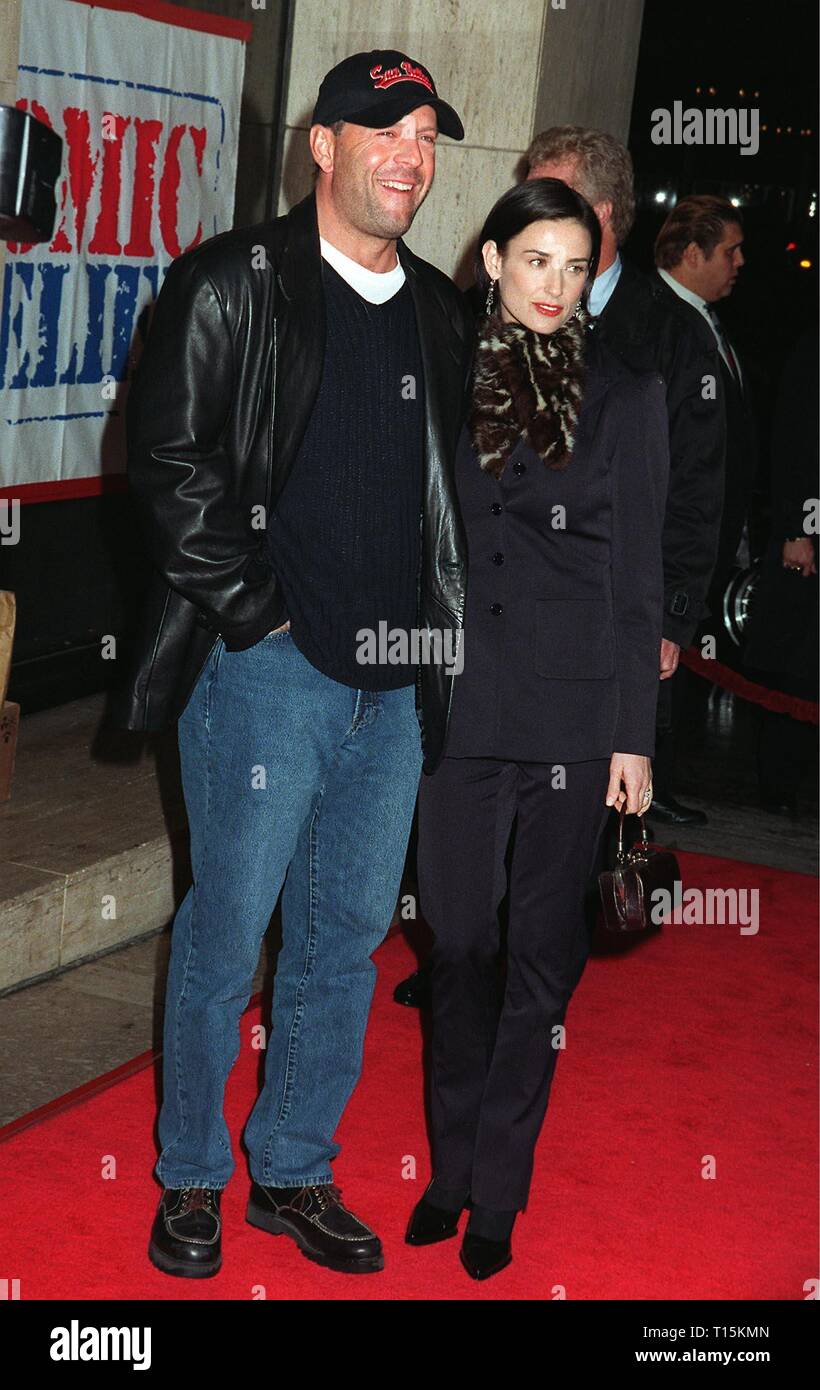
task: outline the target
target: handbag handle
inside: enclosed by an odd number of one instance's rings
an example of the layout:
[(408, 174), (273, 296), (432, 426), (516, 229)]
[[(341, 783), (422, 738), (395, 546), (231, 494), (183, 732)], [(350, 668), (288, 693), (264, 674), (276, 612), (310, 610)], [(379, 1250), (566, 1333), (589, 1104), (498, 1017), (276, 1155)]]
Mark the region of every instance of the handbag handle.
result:
[[(621, 807), (619, 813), (618, 848), (618, 856), (619, 860), (623, 860), (624, 856), (624, 847), (623, 842), (625, 811), (625, 802)], [(637, 813), (639, 818), (641, 829), (641, 839), (640, 843), (642, 849), (648, 850), (649, 844), (644, 817), (643, 813)]]

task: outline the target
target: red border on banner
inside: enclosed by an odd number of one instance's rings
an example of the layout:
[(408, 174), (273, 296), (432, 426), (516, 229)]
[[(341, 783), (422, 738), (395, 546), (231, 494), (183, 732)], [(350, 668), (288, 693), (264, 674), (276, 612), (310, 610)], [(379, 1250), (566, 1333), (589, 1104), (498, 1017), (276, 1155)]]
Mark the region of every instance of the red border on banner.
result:
[(235, 19), (205, 12), (185, 9), (166, 0), (72, 0), (72, 2), (89, 5), (98, 8), (133, 13), (141, 17), (247, 42), (251, 39), (253, 30), (252, 21)]
[(87, 477), (14, 485), (0, 488), (0, 499), (19, 500), (21, 504), (45, 502), (55, 500), (121, 493), (127, 491), (127, 478), (125, 473), (94, 475)]

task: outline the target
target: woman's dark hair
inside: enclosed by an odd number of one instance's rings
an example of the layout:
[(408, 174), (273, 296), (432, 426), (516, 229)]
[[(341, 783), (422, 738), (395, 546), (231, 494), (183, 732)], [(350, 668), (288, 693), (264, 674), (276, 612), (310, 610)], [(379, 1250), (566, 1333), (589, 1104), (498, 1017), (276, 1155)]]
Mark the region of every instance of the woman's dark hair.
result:
[(475, 258), (476, 281), (482, 295), (486, 295), (489, 284), (489, 278), (483, 261), (482, 248), (488, 240), (493, 240), (502, 254), (508, 242), (531, 224), (538, 221), (569, 219), (579, 222), (589, 233), (591, 240), (591, 257), (588, 277), (580, 300), (585, 305), (595, 276), (600, 255), (601, 235), (600, 225), (595, 211), (587, 201), (562, 181), (552, 178), (536, 178), (525, 181), (510, 188), (497, 200), (486, 219), (479, 238)]

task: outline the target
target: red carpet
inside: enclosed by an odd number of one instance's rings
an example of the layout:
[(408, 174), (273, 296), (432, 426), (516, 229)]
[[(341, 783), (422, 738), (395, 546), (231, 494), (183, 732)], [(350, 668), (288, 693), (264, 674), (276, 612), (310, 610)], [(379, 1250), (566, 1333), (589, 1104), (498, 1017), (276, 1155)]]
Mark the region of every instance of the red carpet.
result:
[[(487, 1284), (473, 1284), (459, 1266), (456, 1241), (420, 1251), (403, 1245), (405, 1222), (429, 1175), (428, 1148), (423, 1114), (420, 1016), (391, 1002), (393, 986), (415, 963), (402, 936), (391, 937), (378, 952), (379, 978), (361, 1082), (343, 1120), (335, 1176), (349, 1205), (380, 1231), (386, 1250), (386, 1271), (353, 1279), (324, 1270), (306, 1261), (288, 1239), (268, 1236), (243, 1222), (248, 1180), (239, 1134), (254, 1099), (259, 1055), (249, 1047), (256, 1007), (243, 1020), (243, 1050), (228, 1087), (227, 1111), (238, 1167), (224, 1199), (224, 1268), (214, 1280), (168, 1279), (149, 1265), (145, 1247), (160, 1189), (152, 1178), (155, 1077), (150, 1065), (94, 1094), (88, 1086), (67, 1108), (48, 1107), (48, 1116), (11, 1134), (0, 1146), (4, 1206), (0, 1252), (2, 1274), (20, 1279), (20, 1298), (225, 1299), (279, 1299), (552, 1299), (731, 1299), (804, 1300), (803, 1282), (816, 1274), (817, 1071), (816, 1002), (816, 879), (733, 861), (681, 854), (684, 886), (760, 888), (760, 933), (742, 936), (737, 927), (669, 925), (625, 954), (592, 956), (569, 1010), (567, 1050), (560, 1059), (538, 1152), (531, 1203), (516, 1225), (513, 1264)], [(113, 1155), (116, 1178), (101, 1176)], [(716, 1177), (701, 1176), (711, 1155)], [(417, 1178), (402, 1177), (415, 1161)]]

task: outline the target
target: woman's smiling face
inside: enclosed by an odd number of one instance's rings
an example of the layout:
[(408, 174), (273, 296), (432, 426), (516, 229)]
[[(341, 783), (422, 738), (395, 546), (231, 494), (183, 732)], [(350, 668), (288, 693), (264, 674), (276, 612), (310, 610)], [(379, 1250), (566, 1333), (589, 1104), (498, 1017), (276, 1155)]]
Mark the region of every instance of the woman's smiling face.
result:
[(591, 236), (579, 221), (563, 219), (534, 221), (508, 241), (502, 254), (493, 241), (486, 242), (482, 248), (485, 267), (491, 278), (498, 281), (501, 319), (505, 322), (517, 322), (538, 333), (552, 333), (562, 326), (574, 311), (587, 282), (591, 255)]

